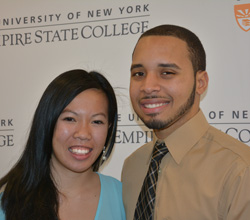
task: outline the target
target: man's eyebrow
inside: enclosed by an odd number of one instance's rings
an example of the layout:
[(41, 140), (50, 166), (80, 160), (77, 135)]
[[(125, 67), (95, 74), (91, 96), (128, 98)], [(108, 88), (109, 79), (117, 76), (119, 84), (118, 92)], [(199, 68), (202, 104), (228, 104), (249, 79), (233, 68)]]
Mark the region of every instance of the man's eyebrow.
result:
[(136, 68), (140, 68), (144, 66), (140, 64), (132, 64), (130, 70), (131, 71)]
[[(174, 63), (162, 63), (158, 64), (158, 67), (172, 68), (180, 70), (181, 68), (179, 66)], [(144, 66), (141, 64), (132, 64), (130, 70), (131, 71), (136, 68), (141, 68)]]
[(177, 69), (181, 69), (179, 66), (173, 63), (162, 63), (157, 66), (162, 67), (164, 67)]

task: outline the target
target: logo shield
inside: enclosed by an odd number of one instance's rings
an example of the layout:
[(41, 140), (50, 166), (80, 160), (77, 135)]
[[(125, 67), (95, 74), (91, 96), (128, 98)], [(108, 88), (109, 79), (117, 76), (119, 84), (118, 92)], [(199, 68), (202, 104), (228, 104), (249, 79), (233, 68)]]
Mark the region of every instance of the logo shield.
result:
[(235, 17), (238, 24), (240, 28), (246, 32), (250, 30), (250, 4), (242, 4), (240, 5), (235, 5), (234, 8)]

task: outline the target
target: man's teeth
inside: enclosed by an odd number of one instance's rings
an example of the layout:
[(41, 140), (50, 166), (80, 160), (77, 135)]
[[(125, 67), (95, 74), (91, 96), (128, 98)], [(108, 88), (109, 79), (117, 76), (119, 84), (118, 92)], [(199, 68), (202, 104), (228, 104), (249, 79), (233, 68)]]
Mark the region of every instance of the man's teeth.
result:
[(145, 104), (144, 106), (147, 108), (156, 108), (167, 104), (165, 103), (157, 103), (153, 104)]
[(73, 148), (74, 149), (70, 148), (69, 147), (69, 151), (75, 154), (80, 155), (84, 155), (88, 153), (89, 153), (90, 150), (89, 149), (85, 149)]

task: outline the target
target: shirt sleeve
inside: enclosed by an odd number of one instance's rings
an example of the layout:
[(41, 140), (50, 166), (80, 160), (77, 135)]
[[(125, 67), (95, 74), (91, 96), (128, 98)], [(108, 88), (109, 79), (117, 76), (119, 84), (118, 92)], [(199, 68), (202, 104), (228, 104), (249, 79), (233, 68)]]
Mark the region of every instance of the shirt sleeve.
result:
[(227, 213), (224, 219), (227, 220), (245, 220), (250, 219), (250, 167), (247, 167), (240, 172), (238, 176), (234, 179), (233, 183), (229, 192), (228, 200)]

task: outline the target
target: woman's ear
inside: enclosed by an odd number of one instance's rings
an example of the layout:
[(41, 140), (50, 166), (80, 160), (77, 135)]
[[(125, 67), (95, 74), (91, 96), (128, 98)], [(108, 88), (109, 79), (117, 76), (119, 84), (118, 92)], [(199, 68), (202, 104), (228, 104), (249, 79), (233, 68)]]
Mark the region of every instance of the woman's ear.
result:
[(200, 95), (202, 95), (206, 90), (207, 89), (209, 80), (208, 75), (206, 71), (198, 71), (196, 75), (196, 93)]

